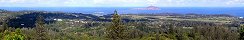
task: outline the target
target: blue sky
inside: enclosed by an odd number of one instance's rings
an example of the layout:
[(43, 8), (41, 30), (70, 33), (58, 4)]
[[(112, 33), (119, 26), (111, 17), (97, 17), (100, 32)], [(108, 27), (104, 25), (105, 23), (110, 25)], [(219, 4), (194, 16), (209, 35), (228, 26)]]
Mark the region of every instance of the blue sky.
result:
[(0, 7), (146, 7), (152, 5), (160, 7), (244, 7), (244, 0), (0, 0)]

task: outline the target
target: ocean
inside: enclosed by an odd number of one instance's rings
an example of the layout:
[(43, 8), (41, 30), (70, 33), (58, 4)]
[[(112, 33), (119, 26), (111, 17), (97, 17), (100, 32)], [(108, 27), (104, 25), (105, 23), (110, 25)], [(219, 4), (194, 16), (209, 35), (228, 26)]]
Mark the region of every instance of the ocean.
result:
[(77, 13), (93, 14), (95, 13), (108, 14), (114, 13), (112, 12), (115, 10), (116, 10), (121, 14), (135, 14), (146, 13), (150, 14), (155, 13), (174, 13), (185, 14), (189, 13), (204, 14), (229, 14), (234, 16), (243, 17), (244, 17), (244, 7), (160, 7), (161, 10), (136, 10), (132, 8), (144, 8), (142, 7), (0, 7), (0, 9), (3, 9), (13, 11), (29, 10), (47, 11), (57, 11), (62, 12)]

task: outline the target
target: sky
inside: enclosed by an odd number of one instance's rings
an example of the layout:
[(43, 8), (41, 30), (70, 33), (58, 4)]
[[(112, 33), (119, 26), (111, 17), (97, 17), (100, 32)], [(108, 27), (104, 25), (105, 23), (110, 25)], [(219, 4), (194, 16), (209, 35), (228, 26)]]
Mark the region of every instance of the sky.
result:
[(244, 0), (0, 0), (0, 7), (146, 7), (151, 5), (159, 7), (244, 7)]

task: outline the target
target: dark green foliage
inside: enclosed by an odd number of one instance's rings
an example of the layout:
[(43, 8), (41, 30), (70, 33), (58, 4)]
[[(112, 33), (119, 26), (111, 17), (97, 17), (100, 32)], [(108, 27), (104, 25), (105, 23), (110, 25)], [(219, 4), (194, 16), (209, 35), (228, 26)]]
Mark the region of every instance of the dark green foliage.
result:
[(199, 30), (200, 32), (199, 28), (200, 29), (199, 27), (193, 27), (195, 28), (191, 31), (194, 31), (190, 33), (192, 34), (190, 34), (194, 40), (200, 40), (200, 35), (201, 37)]
[(191, 38), (187, 36), (189, 35), (188, 32), (185, 30), (184, 30), (182, 31), (181, 32), (178, 36), (178, 40), (191, 40), (188, 38)]
[(126, 30), (124, 26), (122, 24), (121, 19), (116, 10), (115, 10), (114, 14), (112, 18), (112, 22), (111, 26), (106, 29), (107, 30), (106, 34), (107, 32), (107, 36), (106, 37), (110, 39), (116, 40), (121, 39), (126, 39), (125, 34), (125, 30)]
[(168, 36), (170, 39), (174, 39), (175, 40), (177, 35), (176, 36), (176, 31), (175, 26), (169, 26), (170, 28), (169, 29)]
[(239, 40), (240, 38), (240, 40), (244, 40), (244, 25), (241, 25), (240, 28), (239, 32), (240, 34)]
[(2, 26), (0, 26), (0, 32), (3, 32), (8, 29), (8, 21), (7, 20), (2, 22)]
[[(0, 34), (0, 39), (7, 40), (54, 40), (239, 40), (237, 39), (242, 40), (244, 39), (243, 34), (244, 36), (244, 30), (243, 25), (241, 28), (240, 26), (239, 34), (237, 30), (231, 30), (229, 24), (218, 24), (210, 22), (194, 21), (184, 21), (170, 20), (156, 21), (137, 21), (127, 22), (123, 22), (122, 19), (124, 15), (122, 15), (120, 16), (116, 10), (112, 18), (112, 22), (99, 22), (87, 20), (85, 20), (81, 22), (73, 22), (81, 19), (76, 19), (73, 17), (74, 19), (63, 19), (63, 21), (58, 21), (54, 23), (44, 23), (44, 19), (42, 16), (38, 16), (36, 21), (35, 28), (19, 28), (11, 28), (10, 25), (8, 27), (8, 24), (11, 24), (11, 22), (3, 21), (1, 28), (4, 28)], [(17, 22), (17, 23), (21, 23), (23, 21), (27, 21), (25, 20), (22, 20)], [(58, 18), (61, 16), (59, 15), (51, 14), (54, 15)], [(66, 15), (68, 16), (75, 16), (73, 15)], [(26, 18), (29, 19), (34, 19), (32, 18)], [(189, 27), (189, 28), (183, 28), (185, 27)], [(30, 15), (28, 16), (32, 16), (34, 15)], [(190, 27), (194, 27), (192, 28), (191, 29)], [(47, 17), (47, 16), (48, 15), (44, 16)], [(86, 15), (81, 15), (84, 16)]]
[(43, 17), (39, 15), (37, 18), (36, 23), (36, 27), (35, 28), (37, 35), (37, 40), (49, 40), (45, 37), (48, 37), (45, 35), (47, 35), (46, 31), (47, 32), (44, 26), (44, 18)]

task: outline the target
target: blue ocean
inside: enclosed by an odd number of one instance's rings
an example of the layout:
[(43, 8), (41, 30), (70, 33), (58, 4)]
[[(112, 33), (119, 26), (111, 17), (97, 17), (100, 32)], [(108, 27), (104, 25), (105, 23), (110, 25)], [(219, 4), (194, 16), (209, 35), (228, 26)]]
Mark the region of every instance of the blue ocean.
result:
[(114, 10), (118, 10), (119, 13), (124, 14), (133, 14), (148, 13), (148, 14), (153, 13), (174, 13), (185, 14), (189, 13), (204, 14), (228, 14), (240, 17), (244, 17), (244, 7), (160, 7), (161, 10), (133, 10), (133, 8), (141, 8), (139, 7), (0, 7), (0, 9), (3, 9), (13, 11), (29, 10), (47, 11), (57, 11), (62, 12), (77, 13), (82, 13), (91, 14), (96, 13), (109, 14), (113, 13)]

